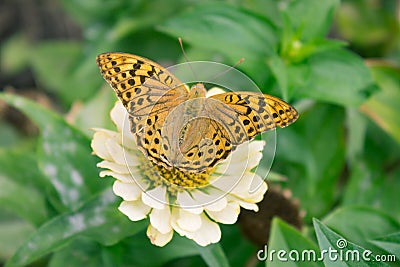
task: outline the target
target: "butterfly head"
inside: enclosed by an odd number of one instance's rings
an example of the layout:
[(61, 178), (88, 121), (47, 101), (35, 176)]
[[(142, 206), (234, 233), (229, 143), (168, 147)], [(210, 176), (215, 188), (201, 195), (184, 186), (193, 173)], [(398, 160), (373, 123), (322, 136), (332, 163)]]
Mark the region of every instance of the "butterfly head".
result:
[(190, 91), (189, 98), (190, 99), (202, 97), (206, 97), (206, 90), (203, 84), (201, 83), (197, 83), (196, 85), (192, 86)]

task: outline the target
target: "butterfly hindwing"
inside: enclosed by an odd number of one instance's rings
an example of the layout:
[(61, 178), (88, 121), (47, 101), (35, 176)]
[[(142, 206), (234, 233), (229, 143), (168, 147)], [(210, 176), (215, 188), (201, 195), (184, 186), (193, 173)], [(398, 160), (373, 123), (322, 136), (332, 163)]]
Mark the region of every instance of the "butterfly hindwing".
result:
[(189, 121), (184, 126), (181, 132), (182, 138), (177, 149), (168, 155), (174, 166), (180, 169), (192, 172), (202, 172), (213, 167), (217, 163), (226, 158), (233, 149), (226, 130), (219, 122), (205, 116), (199, 116), (199, 117)]

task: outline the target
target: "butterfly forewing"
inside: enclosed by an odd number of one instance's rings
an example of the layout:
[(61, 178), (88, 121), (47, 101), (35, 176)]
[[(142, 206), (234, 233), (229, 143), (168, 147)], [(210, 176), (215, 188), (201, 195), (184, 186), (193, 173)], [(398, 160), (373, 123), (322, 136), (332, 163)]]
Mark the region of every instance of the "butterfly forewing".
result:
[(124, 53), (104, 53), (97, 56), (97, 63), (105, 80), (109, 83), (131, 115), (146, 116), (150, 110), (154, 110), (154, 106), (149, 104), (156, 103), (161, 96), (174, 100), (179, 103), (179, 99), (185, 100), (188, 93), (188, 91), (177, 78), (156, 63), (138, 56)]
[(125, 107), (130, 115), (131, 131), (135, 135), (137, 144), (140, 150), (154, 162), (168, 168), (169, 166), (163, 157), (164, 151), (162, 143), (161, 130), (166, 116), (173, 108), (186, 100), (188, 95), (188, 89), (173, 75), (156, 63), (138, 56), (124, 53), (104, 53), (97, 56), (97, 63), (105, 80), (110, 84)]
[(234, 126), (227, 128), (233, 130), (229, 133), (236, 137), (236, 144), (242, 143), (246, 139), (250, 140), (260, 133), (276, 128), (277, 126), (284, 127), (290, 124), (296, 120), (298, 116), (297, 111), (287, 103), (280, 99), (266, 94), (260, 94), (248, 92), (231, 92), (229, 93), (219, 94), (209, 97), (219, 101), (222, 103), (216, 110), (221, 114), (216, 114), (214, 110), (214, 116), (225, 116), (227, 121), (235, 121)]

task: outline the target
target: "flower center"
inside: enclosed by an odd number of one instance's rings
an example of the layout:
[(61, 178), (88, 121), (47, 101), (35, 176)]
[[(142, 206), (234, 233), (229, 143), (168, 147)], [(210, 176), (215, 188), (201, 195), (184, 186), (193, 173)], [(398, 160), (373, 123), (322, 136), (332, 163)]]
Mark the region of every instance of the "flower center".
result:
[(214, 168), (205, 172), (201, 173), (197, 173), (185, 172), (178, 170), (180, 169), (173, 168), (169, 170), (162, 166), (157, 165), (153, 163), (149, 160), (143, 158), (142, 163), (140, 169), (145, 176), (155, 184), (152, 185), (157, 186), (164, 185), (169, 189), (180, 191), (187, 189), (199, 188), (205, 186), (209, 184), (209, 179), (210, 175), (214, 172)]

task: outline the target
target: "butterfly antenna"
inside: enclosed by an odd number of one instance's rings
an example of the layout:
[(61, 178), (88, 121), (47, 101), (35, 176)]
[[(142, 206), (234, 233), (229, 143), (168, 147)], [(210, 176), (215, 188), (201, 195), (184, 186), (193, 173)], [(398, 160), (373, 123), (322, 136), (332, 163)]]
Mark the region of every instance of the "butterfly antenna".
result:
[(245, 61), (245, 58), (242, 58), (235, 63), (235, 64), (224, 71), (218, 74), (211, 79), (212, 80), (214, 80), (230, 71), (233, 69), (234, 69), (240, 64)]
[(191, 70), (196, 80), (198, 80), (195, 72), (191, 64), (190, 63), (188, 58), (186, 54), (183, 46), (183, 42), (181, 37), (178, 37), (178, 39), (182, 52), (186, 62), (188, 63)]

